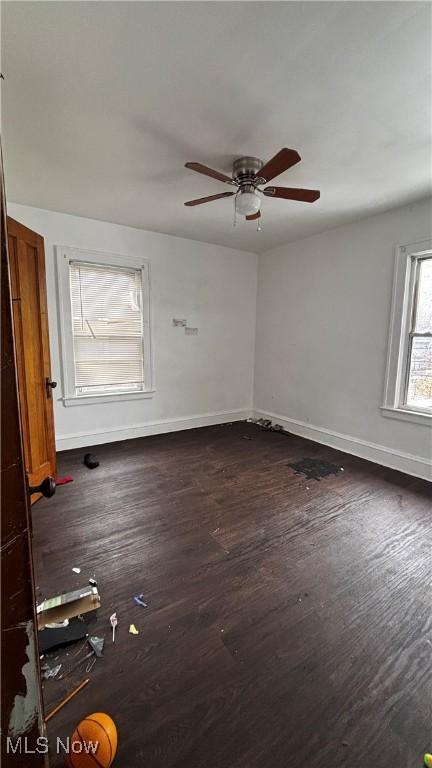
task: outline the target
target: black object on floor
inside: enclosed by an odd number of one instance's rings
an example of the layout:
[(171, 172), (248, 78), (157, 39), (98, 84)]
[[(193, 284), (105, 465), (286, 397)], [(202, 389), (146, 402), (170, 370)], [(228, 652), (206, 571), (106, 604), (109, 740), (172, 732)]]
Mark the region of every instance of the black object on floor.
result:
[(47, 627), (39, 631), (38, 635), (39, 641), (39, 647), (40, 653), (44, 653), (52, 649), (72, 643), (85, 637), (88, 633), (87, 624), (82, 619), (76, 618), (72, 618), (66, 627), (51, 628)]
[(98, 467), (99, 466), (99, 462), (96, 457), (89, 453), (85, 454), (83, 463), (90, 469), (93, 469)]
[(309, 458), (305, 458), (297, 462), (288, 464), (292, 468), (295, 470), (296, 474), (304, 474), (308, 480), (311, 479), (319, 480), (322, 478), (332, 474), (336, 475), (340, 472), (340, 468), (337, 466), (319, 459)]

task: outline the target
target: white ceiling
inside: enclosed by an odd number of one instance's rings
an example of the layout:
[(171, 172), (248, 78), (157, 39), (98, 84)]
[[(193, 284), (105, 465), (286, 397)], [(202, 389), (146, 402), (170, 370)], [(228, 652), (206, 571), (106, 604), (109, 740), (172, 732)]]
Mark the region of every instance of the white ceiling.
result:
[[(2, 2), (3, 128), (8, 200), (258, 252), (431, 193), (431, 8), (428, 2)], [(284, 145), (298, 150), (303, 161), (272, 183), (321, 189), (321, 200), (311, 204), (265, 198), (263, 205), (263, 230), (257, 234), (254, 223), (242, 221), (233, 229), (233, 201), (226, 199), (193, 208), (184, 208), (185, 200), (228, 190), (226, 185), (183, 168), (185, 161), (198, 161), (229, 173), (234, 159), (245, 154), (267, 159)]]

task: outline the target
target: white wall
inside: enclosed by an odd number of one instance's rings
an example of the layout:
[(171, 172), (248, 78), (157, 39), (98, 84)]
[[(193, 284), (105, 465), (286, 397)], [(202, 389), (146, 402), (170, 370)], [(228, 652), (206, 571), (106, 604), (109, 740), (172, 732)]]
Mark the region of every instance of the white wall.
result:
[[(254, 377), (254, 408), (256, 415), (269, 415), (293, 432), (381, 463), (424, 477), (431, 477), (432, 431), (429, 427), (390, 419), (381, 414), (391, 300), (395, 246), (431, 237), (430, 201), (423, 201), (277, 248), (259, 257), (257, 306), (257, 258), (254, 254), (9, 203), (8, 213), (45, 237), (53, 377), (60, 381), (58, 314), (54, 264), (54, 244), (146, 257), (151, 261), (153, 332), (156, 394), (149, 400), (64, 408), (56, 389), (55, 416), (57, 441), (60, 449), (244, 418), (251, 414)], [(182, 329), (171, 327), (172, 317), (186, 317), (190, 325), (199, 327), (199, 336), (185, 336)], [(254, 368), (255, 318), (256, 322), (255, 373)]]
[(431, 477), (432, 433), (430, 426), (407, 423), (384, 417), (381, 412), (387, 348), (395, 250), (396, 244), (407, 244), (431, 237), (431, 201), (422, 201), (296, 242), (278, 248), (263, 255), (259, 260), (254, 407), (261, 414), (270, 414), (291, 431), (388, 465), (426, 477)]
[[(55, 424), (58, 449), (95, 444), (152, 433), (249, 417), (252, 406), (253, 371), (257, 275), (257, 255), (249, 253), (112, 224), (9, 203), (8, 214), (43, 236), (45, 241), (50, 336), (53, 379), (61, 380), (54, 246), (58, 244), (146, 258), (150, 260), (153, 347), (156, 391), (153, 398), (134, 401), (64, 407), (60, 385), (55, 391)], [(189, 326), (199, 327), (199, 336), (185, 336), (184, 329), (171, 327), (172, 318), (187, 318)]]

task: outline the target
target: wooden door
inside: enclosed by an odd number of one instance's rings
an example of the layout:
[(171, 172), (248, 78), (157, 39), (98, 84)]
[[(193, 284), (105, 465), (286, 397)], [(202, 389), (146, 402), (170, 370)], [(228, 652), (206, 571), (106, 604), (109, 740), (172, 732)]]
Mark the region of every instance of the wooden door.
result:
[[(7, 222), (15, 339), (17, 359), (18, 383), (23, 439), (25, 463), (30, 485), (37, 486), (46, 476), (56, 476), (56, 460), (53, 409), (46, 289), (44, 242), (42, 237), (9, 217)], [(36, 501), (41, 495), (32, 495), (32, 502)]]
[[(38, 737), (45, 736), (42, 708), (42, 698), (35, 610), (35, 597), (30, 530), (31, 521), (22, 445), (12, 313), (12, 308), (6, 230), (6, 222), (1, 151), (0, 146), (0, 228), (1, 250), (1, 369), (2, 373), (1, 400), (1, 553), (1, 687), (2, 695), (0, 739), (1, 745), (1, 763), (4, 768), (47, 768), (47, 756), (36, 750)], [(8, 748), (8, 737), (15, 747), (19, 739), (27, 739), (29, 754), (18, 748), (15, 752)]]

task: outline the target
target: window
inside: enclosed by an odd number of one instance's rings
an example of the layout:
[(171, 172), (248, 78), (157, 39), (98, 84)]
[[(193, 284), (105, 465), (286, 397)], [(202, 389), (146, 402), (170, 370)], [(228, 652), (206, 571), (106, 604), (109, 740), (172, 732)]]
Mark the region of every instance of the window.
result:
[(414, 266), (413, 297), (411, 315), (411, 326), (409, 331), (408, 342), (405, 391), (403, 403), (410, 407), (421, 409), (432, 409), (432, 254), (424, 256), (416, 258)]
[(399, 248), (396, 257), (391, 324), (385, 390), (384, 414), (420, 423), (430, 423), (432, 416), (432, 243), (425, 242)]
[(65, 405), (116, 399), (128, 399), (138, 396), (147, 396), (151, 391), (151, 372), (149, 322), (148, 265), (127, 258), (104, 254), (87, 253), (68, 248), (58, 248), (58, 270), (62, 336), (64, 399)]

